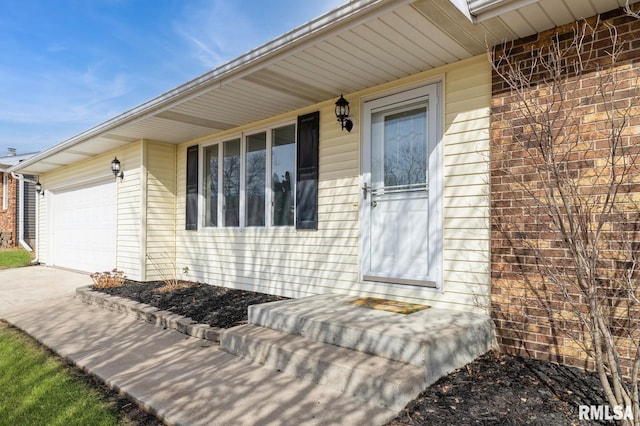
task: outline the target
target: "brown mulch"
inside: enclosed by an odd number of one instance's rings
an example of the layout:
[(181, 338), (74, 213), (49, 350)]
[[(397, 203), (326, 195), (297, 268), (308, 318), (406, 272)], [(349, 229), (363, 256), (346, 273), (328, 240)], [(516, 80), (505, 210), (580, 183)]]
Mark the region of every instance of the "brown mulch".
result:
[(98, 288), (93, 287), (93, 289), (101, 292), (134, 300), (143, 303), (187, 317), (199, 323), (207, 324), (213, 327), (227, 328), (246, 323), (248, 306), (287, 299), (283, 297), (254, 292), (238, 290), (192, 282), (182, 282), (171, 291), (166, 291), (167, 284), (161, 281), (147, 282), (139, 282), (127, 280), (122, 287)]
[(548, 426), (602, 424), (610, 424), (579, 420), (578, 407), (582, 405), (598, 405), (605, 404), (599, 380), (596, 375), (576, 368), (538, 360), (494, 352), (490, 352), (439, 380), (424, 391), (403, 410), (388, 426), (409, 425), (540, 425)]
[[(597, 375), (579, 369), (548, 362), (498, 353), (490, 352), (464, 367), (442, 378), (423, 392), (390, 422), (387, 426), (410, 425), (566, 425), (607, 424), (595, 422), (579, 421), (578, 405), (596, 405), (605, 404)], [(191, 283), (171, 291), (157, 291), (165, 284), (161, 282), (141, 283), (129, 281), (122, 287), (97, 290), (114, 295), (125, 297), (185, 316), (202, 323), (225, 328), (246, 323), (248, 305), (285, 299), (277, 296), (225, 288), (199, 283)]]

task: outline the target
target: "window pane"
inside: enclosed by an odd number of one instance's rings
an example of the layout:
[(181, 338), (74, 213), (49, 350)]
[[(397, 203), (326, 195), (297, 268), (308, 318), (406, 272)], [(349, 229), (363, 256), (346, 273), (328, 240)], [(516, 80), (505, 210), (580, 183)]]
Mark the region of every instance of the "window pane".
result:
[(186, 182), (185, 189), (186, 193), (185, 204), (185, 230), (198, 230), (198, 204), (199, 178), (198, 163), (199, 149), (198, 145), (187, 147), (186, 170)]
[(236, 227), (239, 226), (240, 194), (240, 139), (224, 142), (223, 149), (223, 180), (224, 202), (224, 226)]
[(385, 127), (384, 131), (385, 137), (384, 158), (385, 186), (411, 185), (415, 184), (426, 183), (427, 153), (426, 107), (398, 113), (385, 117)]
[(415, 185), (427, 183), (427, 166), (428, 162), (427, 143), (427, 107), (419, 106), (392, 111), (388, 110), (372, 115), (372, 125), (378, 129), (381, 140), (376, 140), (373, 147), (372, 170), (372, 184), (376, 187), (386, 187), (407, 188)]
[(266, 173), (266, 133), (260, 133), (255, 135), (251, 135), (246, 138), (247, 147), (246, 154), (246, 226), (265, 226), (265, 195)]
[(294, 226), (295, 163), (295, 125), (284, 126), (273, 130), (272, 157), (272, 187), (273, 195), (272, 222), (273, 226)]
[(204, 157), (205, 177), (204, 182), (205, 186), (204, 190), (205, 194), (205, 226), (212, 227), (218, 226), (218, 219), (217, 215), (218, 209), (218, 169), (219, 171), (218, 159), (219, 145), (214, 145), (205, 148)]

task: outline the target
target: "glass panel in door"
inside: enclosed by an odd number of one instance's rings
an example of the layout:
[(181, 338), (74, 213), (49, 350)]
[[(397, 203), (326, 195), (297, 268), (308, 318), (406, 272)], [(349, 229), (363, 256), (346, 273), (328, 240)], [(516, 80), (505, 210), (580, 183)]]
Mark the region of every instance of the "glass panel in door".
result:
[(429, 188), (428, 183), (429, 145), (428, 100), (424, 99), (417, 102), (380, 108), (371, 114), (371, 170), (370, 197), (368, 206), (370, 217), (370, 250), (369, 279), (390, 281), (403, 280), (410, 282), (427, 280), (429, 269)]

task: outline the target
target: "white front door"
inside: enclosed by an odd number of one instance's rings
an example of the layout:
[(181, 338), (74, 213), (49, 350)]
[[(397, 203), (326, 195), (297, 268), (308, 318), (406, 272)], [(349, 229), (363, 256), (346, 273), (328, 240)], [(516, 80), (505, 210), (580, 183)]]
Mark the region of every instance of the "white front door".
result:
[(363, 280), (439, 287), (441, 280), (442, 247), (441, 236), (441, 168), (439, 106), (439, 85), (434, 84), (366, 102), (363, 109), (364, 114), (363, 145), (362, 238)]

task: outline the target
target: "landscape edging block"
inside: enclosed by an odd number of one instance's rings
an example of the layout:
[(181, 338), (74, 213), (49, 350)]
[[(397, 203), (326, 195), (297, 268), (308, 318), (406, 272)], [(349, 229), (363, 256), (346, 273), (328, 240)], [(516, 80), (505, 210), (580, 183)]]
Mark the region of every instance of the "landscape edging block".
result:
[(131, 315), (159, 327), (175, 330), (192, 337), (219, 343), (220, 333), (220, 329), (216, 327), (212, 327), (207, 324), (203, 324), (197, 323), (190, 318), (159, 309), (150, 305), (117, 296), (115, 296), (93, 290), (90, 286), (76, 288), (76, 297), (84, 303), (115, 312)]

